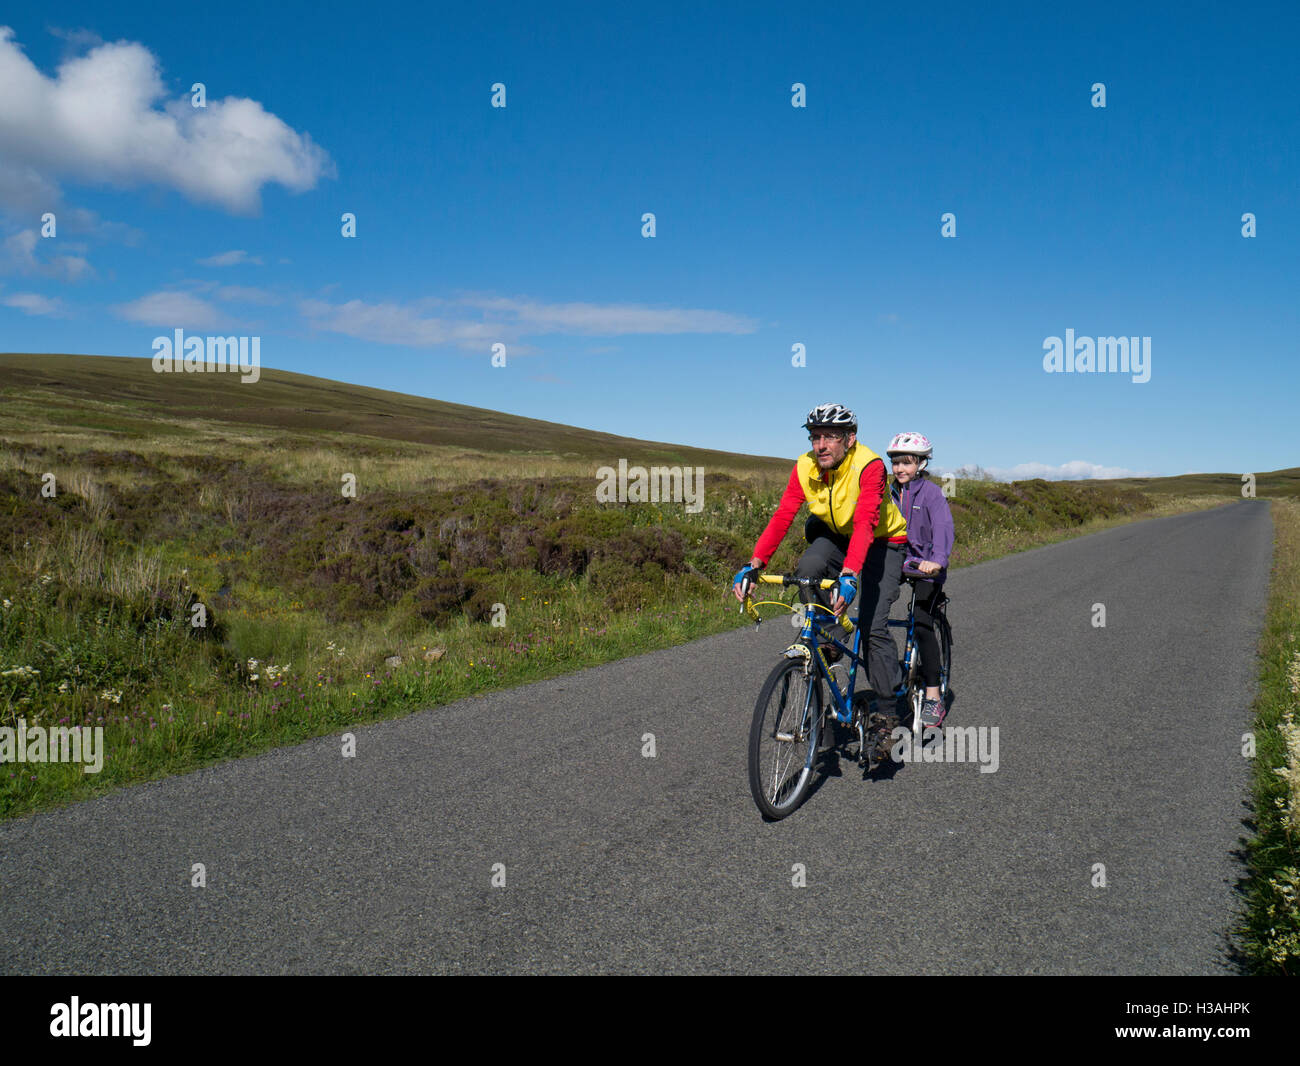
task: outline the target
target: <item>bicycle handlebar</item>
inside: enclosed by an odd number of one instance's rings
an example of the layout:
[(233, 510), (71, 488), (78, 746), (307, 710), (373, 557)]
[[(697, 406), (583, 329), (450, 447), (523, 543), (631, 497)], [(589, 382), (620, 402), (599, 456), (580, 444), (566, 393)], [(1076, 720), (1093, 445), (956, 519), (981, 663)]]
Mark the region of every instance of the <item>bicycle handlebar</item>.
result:
[[(826, 590), (838, 587), (838, 579), (828, 579), (801, 578), (793, 574), (775, 575), (754, 573), (748, 576), (741, 610), (757, 622), (762, 621), (751, 598), (750, 587), (754, 584), (762, 583), (772, 585), (810, 587), (815, 587)], [(781, 603), (787, 607), (791, 605)]]

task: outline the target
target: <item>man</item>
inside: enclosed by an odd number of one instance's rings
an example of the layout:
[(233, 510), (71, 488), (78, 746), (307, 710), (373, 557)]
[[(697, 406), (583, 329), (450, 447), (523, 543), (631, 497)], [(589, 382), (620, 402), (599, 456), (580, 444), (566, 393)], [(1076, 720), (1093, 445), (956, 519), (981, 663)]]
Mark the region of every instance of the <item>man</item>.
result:
[[(902, 681), (897, 646), (888, 628), (889, 611), (898, 596), (907, 539), (905, 520), (888, 492), (885, 465), (881, 457), (856, 440), (857, 420), (852, 410), (828, 402), (811, 410), (805, 423), (813, 449), (798, 458), (780, 503), (757, 543), (750, 561), (733, 579), (733, 591), (742, 600), (752, 572), (765, 566), (787, 532), (800, 506), (807, 501), (811, 513), (805, 528), (806, 548), (795, 571), (800, 577), (823, 578), (839, 576), (839, 586), (829, 604), (823, 591), (801, 590), (805, 604), (812, 595), (838, 615), (853, 602), (862, 574), (860, 617), (871, 617), (866, 653), (869, 683), (885, 707)], [(844, 627), (837, 622), (827, 628), (827, 634), (847, 644)], [(827, 660), (834, 663), (841, 655), (838, 648), (827, 646)]]

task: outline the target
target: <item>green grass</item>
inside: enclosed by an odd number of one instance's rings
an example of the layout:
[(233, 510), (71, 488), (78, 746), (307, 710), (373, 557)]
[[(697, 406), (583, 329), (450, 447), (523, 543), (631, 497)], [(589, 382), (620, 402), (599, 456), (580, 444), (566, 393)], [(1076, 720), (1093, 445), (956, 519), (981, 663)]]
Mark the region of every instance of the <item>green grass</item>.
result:
[(1276, 500), (1273, 505), (1275, 544), (1268, 613), (1261, 645), (1260, 689), (1255, 706), (1254, 835), (1248, 847), (1250, 874), (1246, 889), (1248, 907), (1239, 935), (1252, 971), (1259, 974), (1294, 975), (1300, 972), (1300, 780), (1300, 634), (1300, 500)]

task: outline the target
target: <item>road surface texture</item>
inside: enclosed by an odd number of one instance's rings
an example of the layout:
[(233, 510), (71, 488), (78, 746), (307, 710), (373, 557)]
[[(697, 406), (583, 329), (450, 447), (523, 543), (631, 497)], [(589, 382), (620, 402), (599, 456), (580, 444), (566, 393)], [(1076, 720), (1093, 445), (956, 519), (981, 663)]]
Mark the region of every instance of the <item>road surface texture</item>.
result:
[[(765, 824), (747, 790), (746, 739), (759, 685), (794, 632), (784, 619), (355, 730), (357, 757), (343, 759), (337, 735), (0, 824), (0, 972), (32, 974), (707, 972), (998, 974), (1232, 974), (1227, 933), (1235, 916), (1250, 762), (1240, 754), (1255, 684), (1255, 651), (1265, 609), (1273, 532), (1267, 504), (1253, 501), (1116, 528), (958, 571), (948, 582), (955, 638), (952, 726), (998, 727), (998, 769), (985, 774), (977, 762), (892, 764), (872, 779), (846, 760), (791, 818)], [(205, 863), (207, 887), (191, 887), (191, 865)], [(655, 757), (642, 756), (644, 734), (654, 734)]]

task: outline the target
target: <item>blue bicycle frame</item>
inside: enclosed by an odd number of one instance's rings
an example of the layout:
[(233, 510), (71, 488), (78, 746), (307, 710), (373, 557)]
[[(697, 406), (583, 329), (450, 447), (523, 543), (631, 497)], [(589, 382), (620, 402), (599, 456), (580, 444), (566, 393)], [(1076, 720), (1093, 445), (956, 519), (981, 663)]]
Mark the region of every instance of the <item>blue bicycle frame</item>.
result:
[[(861, 614), (851, 620), (855, 631), (852, 649), (826, 634), (824, 622), (814, 616), (817, 611), (830, 613), (822, 604), (809, 604), (799, 638), (817, 649), (826, 644), (833, 644), (846, 654), (849, 664), (846, 694), (841, 694), (822, 655), (813, 656), (820, 674), (827, 682), (836, 719), (847, 726), (852, 720), (852, 703), (855, 691), (857, 670), (860, 663), (866, 670), (867, 664), (860, 654), (862, 639)], [(911, 593), (906, 620), (888, 620), (888, 626), (905, 629), (905, 649), (902, 664), (902, 682), (891, 695), (896, 699), (905, 695), (914, 659), (919, 652), (914, 638), (916, 586), (913, 579), (907, 578)], [(813, 584), (815, 579), (798, 579), (799, 584)], [(815, 628), (819, 636), (815, 644), (812, 639)]]

